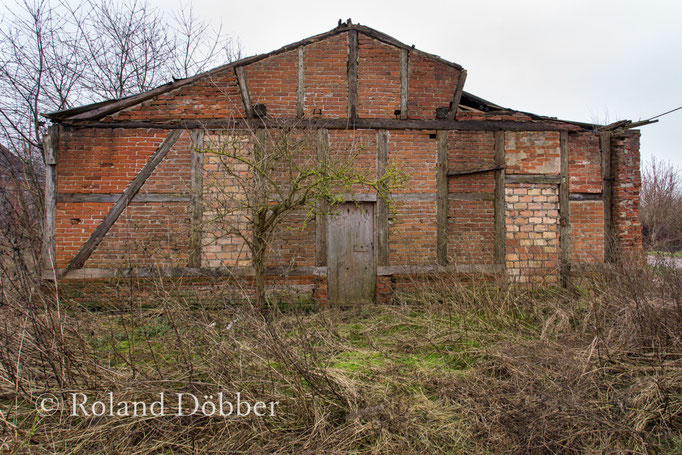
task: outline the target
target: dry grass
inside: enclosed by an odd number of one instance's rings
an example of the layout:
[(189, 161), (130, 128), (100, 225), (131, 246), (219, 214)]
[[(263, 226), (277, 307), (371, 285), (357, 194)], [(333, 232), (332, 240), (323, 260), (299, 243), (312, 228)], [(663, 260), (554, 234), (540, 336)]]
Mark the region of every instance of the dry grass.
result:
[[(32, 287), (4, 287), (0, 332), (0, 404), (3, 448), (9, 453), (481, 453), (676, 453), (682, 448), (682, 282), (679, 271), (628, 266), (608, 269), (570, 289), (513, 287), (498, 283), (422, 281), (419, 290), (394, 305), (344, 309), (324, 308), (290, 303), (265, 316), (247, 304), (233, 305), (219, 297), (178, 297), (172, 281), (159, 281), (153, 295), (140, 299), (132, 286), (127, 306), (100, 304), (96, 311)], [(243, 399), (281, 402), (275, 416), (230, 418), (172, 415), (160, 418), (73, 417), (64, 412), (51, 415), (37, 414), (33, 402), (43, 392), (62, 394), (77, 390), (102, 399), (109, 390), (120, 400), (154, 401), (161, 391), (211, 394), (240, 392)]]

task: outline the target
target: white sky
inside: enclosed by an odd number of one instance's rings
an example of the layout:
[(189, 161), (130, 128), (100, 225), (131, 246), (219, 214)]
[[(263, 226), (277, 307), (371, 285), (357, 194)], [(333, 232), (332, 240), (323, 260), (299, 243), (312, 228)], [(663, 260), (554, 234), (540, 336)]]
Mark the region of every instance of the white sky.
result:
[[(465, 90), (506, 107), (572, 120), (592, 122), (646, 119), (682, 105), (682, 3), (678, 0), (619, 1), (605, 0), (554, 1), (550, 0), (368, 1), (317, 1), (193, 0), (194, 10), (199, 17), (217, 24), (222, 22), (223, 30), (240, 39), (247, 55), (266, 52), (335, 27), (339, 19), (352, 18), (353, 22), (375, 28), (417, 48), (460, 64), (469, 70)], [(644, 160), (654, 155), (682, 167), (682, 144), (677, 138), (682, 132), (682, 110), (661, 118), (659, 123), (643, 127), (641, 149)], [(160, 5), (172, 6), (162, 0), (153, 0)]]

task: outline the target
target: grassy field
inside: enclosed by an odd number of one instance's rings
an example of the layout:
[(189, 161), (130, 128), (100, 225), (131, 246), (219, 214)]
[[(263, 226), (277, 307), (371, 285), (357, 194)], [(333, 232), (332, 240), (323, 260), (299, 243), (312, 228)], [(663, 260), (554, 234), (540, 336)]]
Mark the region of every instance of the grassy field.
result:
[[(131, 291), (128, 305), (81, 305), (51, 291), (4, 297), (0, 357), (2, 373), (2, 444), (6, 453), (363, 453), (671, 453), (682, 452), (682, 280), (678, 270), (610, 268), (589, 279), (574, 282), (570, 289), (510, 286), (498, 283), (447, 283), (421, 280), (413, 293), (401, 297), (394, 305), (323, 309), (307, 301), (280, 302), (265, 314), (246, 304), (233, 304), (218, 297), (194, 299), (172, 297), (172, 283), (160, 283), (154, 295), (141, 298)], [(274, 416), (175, 415), (175, 407), (162, 416), (70, 415), (68, 406), (53, 414), (35, 410), (36, 398), (47, 391), (66, 403), (69, 393), (82, 392), (92, 400), (105, 400), (109, 391), (120, 401), (152, 402), (161, 391), (170, 396), (179, 392), (208, 397), (220, 391), (249, 401), (278, 402)]]

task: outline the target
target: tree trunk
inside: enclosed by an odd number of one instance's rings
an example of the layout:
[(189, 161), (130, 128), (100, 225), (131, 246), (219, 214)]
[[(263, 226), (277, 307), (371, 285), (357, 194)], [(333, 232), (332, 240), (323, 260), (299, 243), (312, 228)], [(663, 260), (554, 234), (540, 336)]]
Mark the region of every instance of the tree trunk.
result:
[(255, 274), (255, 290), (254, 298), (256, 306), (259, 310), (264, 311), (266, 308), (265, 283), (265, 256), (266, 244), (256, 235), (254, 239), (253, 263)]

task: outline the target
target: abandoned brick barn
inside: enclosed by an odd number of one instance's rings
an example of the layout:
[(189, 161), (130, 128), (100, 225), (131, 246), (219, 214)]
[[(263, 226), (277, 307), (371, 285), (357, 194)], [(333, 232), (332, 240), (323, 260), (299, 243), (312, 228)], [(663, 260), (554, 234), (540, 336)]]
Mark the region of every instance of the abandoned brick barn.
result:
[(463, 90), (467, 72), (459, 65), (404, 44), (380, 32), (348, 21), (331, 30), (264, 55), (253, 56), (131, 97), (94, 104), (46, 115), (54, 123), (45, 139), (47, 169), (45, 243), (46, 269), (54, 264), (62, 280), (105, 280), (120, 276), (141, 278), (159, 274), (196, 279), (236, 274), (248, 280), (250, 267), (242, 242), (228, 238), (212, 239), (211, 227), (206, 222), (203, 182), (217, 171), (210, 156), (198, 152), (206, 138), (228, 129), (277, 127), (284, 124), (313, 126), (318, 138), (310, 154), (319, 160), (357, 142), (357, 164), (375, 175), (381, 174), (390, 163), (404, 170), (410, 177), (408, 185), (393, 192), (393, 212), (371, 192), (350, 194), (342, 216), (322, 215), (304, 224), (304, 216), (292, 216), (273, 242), (269, 272), (273, 283), (283, 279), (311, 292), (319, 301), (342, 302), (388, 301), (393, 291), (407, 285), (410, 274), (498, 273), (518, 281), (542, 280), (553, 284), (582, 266), (609, 261), (615, 246), (620, 254), (641, 252), (641, 228), (638, 220), (640, 180), (637, 124), (624, 121), (605, 127), (506, 109)]

